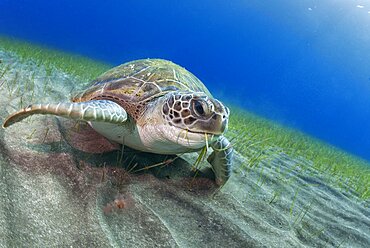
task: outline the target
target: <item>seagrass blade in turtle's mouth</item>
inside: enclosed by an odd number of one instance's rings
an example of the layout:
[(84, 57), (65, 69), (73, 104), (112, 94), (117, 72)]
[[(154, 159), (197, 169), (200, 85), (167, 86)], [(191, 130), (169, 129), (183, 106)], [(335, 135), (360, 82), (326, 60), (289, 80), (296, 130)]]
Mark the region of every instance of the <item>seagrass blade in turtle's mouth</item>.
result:
[(206, 135), (219, 136), (223, 134), (222, 132), (207, 132), (197, 131), (185, 129), (182, 130), (185, 130), (190, 133), (197, 134)]

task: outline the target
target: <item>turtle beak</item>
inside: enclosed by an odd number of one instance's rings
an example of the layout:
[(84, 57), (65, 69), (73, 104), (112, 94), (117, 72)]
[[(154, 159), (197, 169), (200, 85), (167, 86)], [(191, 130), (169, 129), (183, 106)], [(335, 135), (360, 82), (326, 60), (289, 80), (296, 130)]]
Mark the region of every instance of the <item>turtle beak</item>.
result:
[(228, 125), (228, 116), (220, 114), (214, 114), (212, 118), (206, 123), (204, 123), (204, 129), (208, 129), (208, 132), (211, 133), (218, 135), (222, 135), (227, 129)]

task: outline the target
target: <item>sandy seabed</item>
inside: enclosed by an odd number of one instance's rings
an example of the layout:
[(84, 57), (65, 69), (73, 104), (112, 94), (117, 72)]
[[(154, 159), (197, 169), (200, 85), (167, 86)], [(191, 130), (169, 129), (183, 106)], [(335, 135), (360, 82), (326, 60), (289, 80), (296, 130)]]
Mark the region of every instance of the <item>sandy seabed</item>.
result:
[[(310, 162), (304, 158), (293, 158), (279, 151), (257, 166), (251, 168), (246, 166), (248, 159), (236, 153), (232, 177), (222, 189), (217, 188), (207, 174), (193, 178), (191, 167), (198, 154), (186, 154), (169, 164), (133, 173), (141, 168), (172, 158), (137, 152), (125, 148), (122, 157), (118, 146), (108, 144), (100, 148), (103, 154), (97, 153), (96, 136), (91, 130), (75, 130), (73, 124), (61, 118), (43, 117), (31, 117), (7, 129), (0, 129), (0, 247), (53, 247), (57, 246), (124, 247), (370, 247), (370, 218), (369, 201), (359, 200), (352, 191), (345, 192), (328, 184), (330, 180), (313, 169), (300, 169), (310, 167)], [(69, 75), (57, 69), (48, 70), (33, 61), (22, 61), (14, 54), (0, 50), (0, 83), (2, 95), (0, 99), (0, 116), (2, 121), (9, 114), (30, 103), (67, 101), (72, 92), (81, 87), (81, 79)], [(132, 170), (128, 172), (122, 168), (122, 164)], [(83, 131), (90, 135), (79, 136)]]

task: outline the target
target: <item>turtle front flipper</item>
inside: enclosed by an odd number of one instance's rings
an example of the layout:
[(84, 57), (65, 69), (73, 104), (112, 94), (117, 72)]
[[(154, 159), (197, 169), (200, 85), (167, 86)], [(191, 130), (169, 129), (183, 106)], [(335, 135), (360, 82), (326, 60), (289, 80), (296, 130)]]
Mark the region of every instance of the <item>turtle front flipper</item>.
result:
[(107, 100), (92, 100), (92, 101), (72, 103), (43, 104), (33, 104), (11, 115), (5, 120), (3, 124), (3, 129), (30, 116), (36, 114), (40, 114), (44, 115), (48, 114), (65, 117), (71, 119), (89, 121), (106, 122), (119, 124), (125, 122), (127, 119), (127, 113), (121, 106), (114, 102)]
[(214, 150), (207, 160), (212, 166), (213, 171), (214, 171), (216, 182), (217, 185), (224, 185), (229, 178), (230, 176), (232, 163), (233, 153), (233, 149), (230, 143), (224, 136), (220, 136), (211, 146)]

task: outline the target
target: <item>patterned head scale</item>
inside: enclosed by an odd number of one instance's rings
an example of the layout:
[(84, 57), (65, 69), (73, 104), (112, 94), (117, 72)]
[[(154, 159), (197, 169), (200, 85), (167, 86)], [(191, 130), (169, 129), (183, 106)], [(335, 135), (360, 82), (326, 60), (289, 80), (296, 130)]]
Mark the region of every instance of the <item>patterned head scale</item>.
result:
[(163, 106), (162, 111), (163, 116), (169, 124), (192, 132), (198, 133), (221, 134), (226, 130), (228, 122), (229, 112), (228, 108), (226, 107), (219, 101), (210, 97), (202, 92), (174, 92), (168, 94), (168, 97)]

